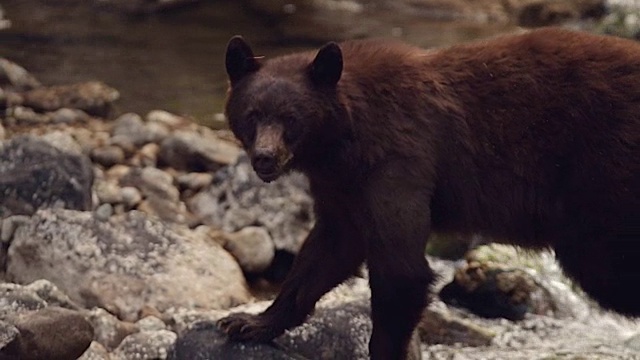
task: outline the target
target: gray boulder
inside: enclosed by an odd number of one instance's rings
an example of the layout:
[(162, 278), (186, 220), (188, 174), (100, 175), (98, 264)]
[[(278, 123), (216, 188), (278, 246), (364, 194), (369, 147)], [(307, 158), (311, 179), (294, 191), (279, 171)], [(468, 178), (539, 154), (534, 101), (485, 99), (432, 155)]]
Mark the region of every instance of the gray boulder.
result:
[(30, 222), (17, 228), (8, 253), (7, 277), (17, 282), (28, 282), (38, 279), (48, 279), (68, 294), (70, 298), (87, 307), (99, 306), (123, 319), (133, 321), (137, 319), (142, 308), (148, 305), (162, 312), (171, 307), (181, 307), (205, 309), (225, 308), (249, 301), (249, 295), (243, 275), (235, 260), (216, 243), (200, 236), (185, 228), (176, 227), (172, 230), (160, 222), (146, 218), (143, 213), (134, 210), (120, 217), (115, 216), (106, 221), (95, 220), (92, 213), (57, 209), (39, 211), (32, 217)]
[(90, 160), (83, 155), (62, 151), (39, 139), (29, 136), (20, 136), (0, 144), (0, 217), (4, 217), (17, 214), (33, 214), (38, 208), (57, 207), (81, 210), (89, 210), (91, 206), (91, 188), (93, 180), (93, 170)]

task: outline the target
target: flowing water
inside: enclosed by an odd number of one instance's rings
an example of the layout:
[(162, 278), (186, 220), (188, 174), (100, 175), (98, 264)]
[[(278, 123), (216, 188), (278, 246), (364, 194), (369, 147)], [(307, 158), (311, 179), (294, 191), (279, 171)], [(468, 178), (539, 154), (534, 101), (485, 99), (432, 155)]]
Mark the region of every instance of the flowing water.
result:
[[(46, 85), (64, 84), (92, 80), (100, 80), (118, 89), (122, 95), (117, 104), (117, 113), (132, 111), (143, 114), (150, 110), (161, 109), (192, 117), (203, 123), (210, 123), (216, 113), (222, 112), (226, 83), (223, 62), (224, 49), (231, 35), (241, 34), (252, 43), (257, 54), (270, 56), (317, 46), (319, 44), (297, 40), (294, 44), (281, 38), (276, 31), (243, 10), (238, 1), (206, 1), (196, 6), (147, 16), (133, 16), (91, 5), (90, 1), (70, 0), (3, 0), (2, 5), (13, 26), (0, 32), (0, 57), (5, 57), (22, 65)], [(416, 17), (398, 16), (382, 12), (367, 15), (377, 21), (372, 36), (397, 36), (404, 40), (425, 47), (440, 46), (492, 35), (509, 29), (457, 22), (435, 22)]]

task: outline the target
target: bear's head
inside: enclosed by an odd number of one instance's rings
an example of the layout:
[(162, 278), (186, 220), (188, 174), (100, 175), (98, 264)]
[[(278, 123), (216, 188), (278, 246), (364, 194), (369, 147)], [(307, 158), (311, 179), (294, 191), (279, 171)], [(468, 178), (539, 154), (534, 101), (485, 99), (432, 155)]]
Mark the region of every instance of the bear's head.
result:
[(230, 127), (236, 137), (240, 140), (251, 159), (252, 165), (258, 176), (265, 182), (273, 181), (289, 169), (302, 167), (317, 160), (320, 153), (328, 151), (330, 139), (336, 137), (337, 128), (332, 124), (344, 116), (345, 110), (338, 100), (337, 86), (342, 74), (343, 62), (341, 48), (335, 43), (328, 43), (315, 54), (306, 53), (283, 56), (262, 62), (260, 58), (255, 56), (249, 45), (240, 36), (231, 38), (226, 51), (226, 69), (229, 79), (230, 86), (225, 110)]

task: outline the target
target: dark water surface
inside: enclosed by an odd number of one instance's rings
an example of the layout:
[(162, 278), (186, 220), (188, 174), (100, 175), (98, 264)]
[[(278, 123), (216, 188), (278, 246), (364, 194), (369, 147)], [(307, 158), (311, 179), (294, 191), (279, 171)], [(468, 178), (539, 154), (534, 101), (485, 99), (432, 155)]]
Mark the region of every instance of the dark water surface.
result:
[[(276, 39), (276, 32), (243, 11), (238, 1), (212, 1), (170, 12), (141, 17), (135, 17), (91, 5), (89, 1), (57, 0), (3, 0), (2, 5), (12, 24), (11, 28), (0, 31), (0, 55), (22, 65), (46, 85), (63, 84), (91, 80), (100, 80), (118, 89), (122, 95), (117, 104), (117, 113), (132, 111), (143, 114), (156, 108), (194, 117), (198, 122), (209, 123), (222, 109), (226, 84), (223, 62), (224, 49), (229, 38), (236, 34), (243, 34), (253, 45), (257, 54), (271, 56), (317, 46), (298, 42), (293, 46), (285, 40)], [(422, 19), (382, 13), (376, 14), (379, 25), (371, 36), (389, 36), (402, 28), (401, 39), (425, 47), (440, 46), (491, 35), (508, 30), (504, 28), (451, 22), (429, 22)]]

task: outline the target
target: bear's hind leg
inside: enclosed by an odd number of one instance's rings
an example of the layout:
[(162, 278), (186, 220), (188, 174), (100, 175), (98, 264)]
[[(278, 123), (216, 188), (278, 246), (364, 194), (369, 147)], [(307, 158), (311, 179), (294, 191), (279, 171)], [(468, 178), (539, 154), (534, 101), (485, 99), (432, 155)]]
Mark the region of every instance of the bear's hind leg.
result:
[(565, 239), (563, 244), (556, 247), (556, 256), (566, 273), (576, 281), (583, 289), (589, 295), (603, 307), (625, 315), (640, 316), (640, 292), (637, 288), (640, 284), (640, 234), (627, 231), (614, 234), (585, 235), (581, 238)]

